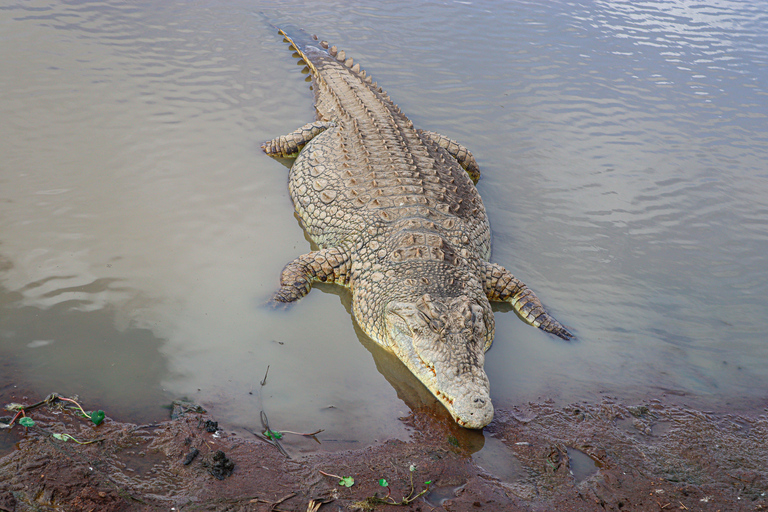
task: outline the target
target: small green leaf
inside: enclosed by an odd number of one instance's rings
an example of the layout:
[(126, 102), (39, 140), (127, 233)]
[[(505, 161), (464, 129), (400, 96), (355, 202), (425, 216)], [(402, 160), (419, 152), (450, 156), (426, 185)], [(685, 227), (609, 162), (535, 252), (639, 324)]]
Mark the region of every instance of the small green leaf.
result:
[(379, 485), (383, 487), (388, 487), (388, 483), (387, 480), (382, 478), (382, 479), (379, 480)]
[(95, 425), (99, 425), (105, 418), (105, 414), (103, 410), (98, 410), (91, 413), (89, 418)]
[(339, 483), (339, 485), (345, 486), (346, 487), (350, 487), (354, 485), (354, 481), (353, 477), (342, 477)]
[(430, 480), (427, 481), (426, 482), (425, 480), (424, 485), (428, 485), (427, 486), (431, 484), (433, 482)]
[(70, 437), (68, 434), (54, 433), (53, 436), (55, 439), (66, 442)]
[(275, 431), (267, 430), (263, 433), (265, 437), (266, 437), (273, 440), (278, 440), (282, 439), (283, 435), (281, 432)]
[(31, 427), (35, 425), (35, 423), (33, 419), (28, 417), (24, 417), (20, 419), (19, 419), (18, 423), (23, 426), (26, 427)]

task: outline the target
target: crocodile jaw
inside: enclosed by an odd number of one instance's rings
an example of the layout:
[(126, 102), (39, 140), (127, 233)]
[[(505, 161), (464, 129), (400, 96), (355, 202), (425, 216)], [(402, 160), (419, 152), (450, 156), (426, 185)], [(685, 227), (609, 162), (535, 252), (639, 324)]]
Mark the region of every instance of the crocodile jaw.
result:
[(481, 307), (464, 297), (433, 300), (428, 294), (414, 302), (392, 302), (387, 306), (386, 325), (389, 347), (408, 368), (433, 394), (446, 408), (458, 424), (466, 428), (481, 429), (492, 420), (494, 412), (489, 393), (491, 386), (483, 368), (486, 339), (486, 328)]

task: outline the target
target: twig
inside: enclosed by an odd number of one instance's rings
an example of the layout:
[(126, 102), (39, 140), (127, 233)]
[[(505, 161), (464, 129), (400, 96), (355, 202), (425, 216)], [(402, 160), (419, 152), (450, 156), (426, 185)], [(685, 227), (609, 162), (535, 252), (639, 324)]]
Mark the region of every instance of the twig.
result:
[(301, 433), (290, 431), (280, 431), (280, 433), (285, 434), (290, 434), (302, 436), (312, 437), (324, 431), (324, 429), (318, 429), (317, 431), (309, 433)]
[(266, 370), (265, 375), (263, 379), (260, 383), (262, 387), (266, 384), (268, 372), (269, 372), (270, 365), (268, 365)]
[(274, 502), (273, 506), (274, 506), (278, 505), (287, 500), (298, 495), (294, 492), (290, 494), (289, 494), (275, 502)]
[[(268, 418), (265, 412), (263, 410), (259, 412), (262, 425), (266, 432), (271, 433), (272, 431), (269, 425)], [(288, 454), (284, 449), (280, 443), (279, 440), (272, 436), (272, 440), (279, 449), (286, 457), (291, 458)]]
[(287, 500), (296, 496), (297, 494), (294, 492), (278, 500), (279, 501), (272, 502), (258, 498), (254, 498), (249, 501), (249, 503), (260, 503), (258, 502), (264, 503), (270, 505), (269, 510), (277, 512), (282, 510), (275, 507), (280, 504)]
[(247, 431), (256, 437), (265, 442), (273, 446), (277, 447), (280, 452), (286, 457), (290, 459), (290, 455), (286, 452), (282, 446), (274, 440), (271, 439), (247, 427), (242, 427)]
[(330, 477), (335, 478), (340, 480), (343, 478), (339, 476), (334, 474), (327, 473), (321, 470), (318, 470), (320, 474)]

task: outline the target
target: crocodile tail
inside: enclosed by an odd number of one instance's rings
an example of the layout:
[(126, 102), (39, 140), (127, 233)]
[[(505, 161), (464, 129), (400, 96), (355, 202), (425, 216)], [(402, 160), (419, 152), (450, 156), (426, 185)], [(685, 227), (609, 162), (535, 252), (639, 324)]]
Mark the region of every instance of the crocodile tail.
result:
[(279, 33), (289, 45), (290, 49), (296, 52), (300, 62), (305, 64), (312, 77), (323, 82), (322, 74), (317, 67), (320, 60), (330, 57), (342, 64), (384, 98), (391, 101), (386, 92), (373, 81), (371, 76), (349, 57), (344, 50), (340, 50), (335, 46), (331, 46), (327, 41), (319, 40), (317, 36), (309, 34), (298, 28), (285, 29), (276, 27)]
[(319, 42), (317, 36), (312, 36), (300, 29), (291, 29), (292, 35), (289, 35), (287, 31), (278, 27), (278, 33), (284, 37), (283, 41), (289, 44), (289, 48), (297, 53), (299, 58), (307, 67), (314, 77), (319, 77), (319, 73), (312, 59), (310, 59), (306, 52), (306, 48), (311, 46), (317, 49), (327, 50), (328, 46), (327, 42)]

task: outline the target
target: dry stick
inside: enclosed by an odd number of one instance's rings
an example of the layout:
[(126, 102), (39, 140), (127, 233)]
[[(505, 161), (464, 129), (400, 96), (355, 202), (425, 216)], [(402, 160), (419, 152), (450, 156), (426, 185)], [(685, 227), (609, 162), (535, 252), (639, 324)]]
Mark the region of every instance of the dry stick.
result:
[(247, 427), (242, 427), (247, 431), (259, 439), (273, 446), (277, 447), (280, 452), (285, 456), (290, 459), (290, 455), (284, 450), (282, 446), (275, 441)]
[[(245, 430), (261, 440), (278, 448), (279, 451), (286, 457), (290, 459), (290, 456), (272, 433), (273, 432), (270, 428), (267, 416), (263, 409), (263, 402), (262, 404), (260, 414), (261, 423), (268, 435), (263, 435), (245, 427)], [(261, 388), (266, 385), (270, 365), (268, 365), (264, 377), (260, 382)], [(259, 392), (259, 401), (262, 402), (263, 393)]]
[[(290, 457), (281, 445), (276, 437), (272, 435), (273, 432), (269, 426), (268, 419), (263, 409), (263, 403), (262, 405), (260, 413), (262, 424), (267, 433), (267, 436), (261, 436), (247, 429), (251, 433), (276, 446), (286, 457), (290, 458)], [(280, 431), (281, 434), (290, 434), (309, 437), (313, 437), (318, 434), (324, 431), (324, 429), (317, 429), (319, 430), (309, 433), (301, 433), (290, 431)], [(268, 365), (264, 377), (260, 382), (261, 388), (266, 385), (270, 365)], [(261, 392), (259, 395), (260, 401), (262, 397)]]
[(273, 508), (291, 498), (295, 497), (298, 494), (294, 492), (290, 494), (274, 502), (273, 502), (259, 498), (254, 498), (249, 501), (249, 503), (257, 503), (259, 502), (271, 505), (272, 511), (277, 509)]
[(268, 418), (266, 414), (262, 409), (260, 412), (260, 417), (263, 427), (267, 433), (267, 435), (274, 443), (286, 457), (291, 458), (290, 457), (281, 445), (279, 441), (272, 430), (269, 425)]
[(321, 474), (326, 476), (336, 478), (340, 480), (342, 479), (342, 477), (334, 474), (327, 473), (321, 470), (318, 470)]
[(273, 507), (280, 504), (285, 501), (297, 495), (298, 494), (294, 492), (290, 494), (273, 503)]
[(295, 435), (312, 437), (324, 431), (324, 429), (318, 429), (317, 431), (309, 433), (301, 433), (290, 431), (280, 431), (280, 433), (285, 434), (291, 434)]
[(270, 365), (268, 365), (266, 370), (265, 375), (263, 379), (260, 383), (262, 387), (266, 384), (268, 372), (270, 367)]

